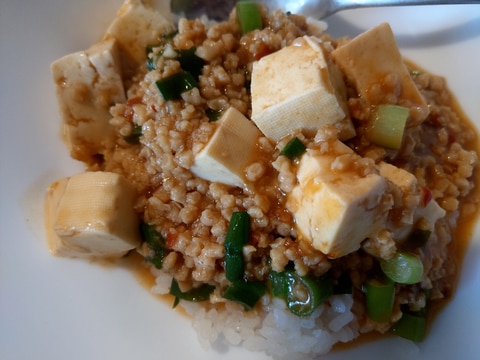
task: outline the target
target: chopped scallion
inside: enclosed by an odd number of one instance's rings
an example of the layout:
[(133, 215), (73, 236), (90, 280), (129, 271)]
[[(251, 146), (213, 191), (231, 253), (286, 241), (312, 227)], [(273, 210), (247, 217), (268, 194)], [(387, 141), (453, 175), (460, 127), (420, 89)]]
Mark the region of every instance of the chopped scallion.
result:
[(158, 89), (162, 95), (165, 101), (173, 100), (180, 98), (182, 93), (190, 90), (196, 87), (198, 87), (198, 83), (190, 73), (186, 71), (181, 71), (179, 72), (157, 81), (156, 85)]
[(402, 144), (404, 131), (409, 114), (409, 109), (405, 107), (388, 104), (383, 104), (377, 106), (367, 126), (366, 133), (367, 138), (373, 143), (380, 146), (393, 149), (400, 149)]
[(401, 284), (413, 284), (419, 282), (423, 275), (423, 264), (420, 258), (415, 254), (407, 252), (398, 251), (391, 259), (386, 260), (382, 259), (380, 262), (381, 270), (392, 280)]
[(319, 305), (334, 293), (334, 285), (329, 273), (325, 274), (318, 278), (309, 275), (305, 276), (299, 276), (294, 269), (290, 268), (280, 272), (273, 271), (269, 274), (270, 286), (273, 297), (283, 298), (286, 302), (287, 308), (294, 314), (301, 317), (305, 317), (311, 315)]
[(140, 231), (142, 239), (148, 246), (150, 250), (149, 254), (145, 255), (145, 260), (153, 264), (156, 268), (161, 269), (163, 265), (163, 260), (170, 250), (167, 249), (165, 240), (158, 231), (155, 230), (154, 226), (146, 223), (141, 223), (140, 227)]
[(184, 300), (194, 302), (198, 302), (205, 301), (209, 300), (211, 294), (214, 290), (215, 286), (207, 284), (204, 284), (199, 287), (190, 289), (192, 290), (184, 292), (181, 291), (177, 281), (174, 279), (172, 279), (170, 290), (170, 294), (175, 297), (175, 300), (173, 306), (174, 307), (178, 306), (179, 300)]
[(184, 50), (177, 50), (178, 56), (177, 60), (180, 62), (182, 69), (190, 73), (196, 80), (201, 75), (203, 67), (205, 64), (204, 60), (196, 55), (196, 47), (191, 47), (190, 49)]
[(393, 325), (390, 329), (390, 332), (406, 339), (416, 342), (420, 342), (424, 339), (426, 332), (426, 317), (421, 315), (405, 312), (402, 316), (400, 320)]
[(288, 285), (287, 281), (286, 274), (285, 272), (281, 272), (271, 271), (269, 275), (270, 286), (272, 295), (275, 297), (286, 299), (286, 298), (288, 291)]
[(134, 125), (132, 132), (130, 135), (124, 137), (124, 140), (128, 143), (134, 145), (134, 144), (138, 144), (141, 136), (142, 136), (142, 126), (138, 125)]
[(250, 235), (250, 215), (246, 212), (234, 212), (232, 215), (224, 243), (225, 253), (225, 266), (226, 278), (230, 281), (234, 281), (242, 279), (244, 274), (243, 249), (243, 246), (248, 243)]
[(287, 277), (288, 287), (288, 292), (286, 300), (287, 306), (292, 313), (302, 317), (311, 315), (320, 304), (333, 294), (333, 285), (331, 279), (326, 275), (319, 278), (315, 278), (310, 276), (299, 277), (295, 272), (289, 272)]
[(306, 151), (306, 147), (298, 137), (294, 137), (287, 143), (280, 153), (280, 155), (286, 156), (290, 159), (294, 159), (300, 156)]
[(251, 281), (238, 280), (233, 282), (230, 286), (228, 286), (223, 294), (224, 298), (238, 303), (244, 306), (245, 309), (250, 310), (252, 309), (261, 297), (265, 294), (266, 290), (266, 286), (263, 282)]
[(214, 122), (220, 119), (221, 116), (223, 112), (222, 110), (214, 110), (209, 108), (209, 109), (206, 110), (206, 114), (209, 120), (209, 121)]
[(257, 2), (253, 1), (238, 1), (236, 5), (236, 11), (238, 22), (240, 26), (242, 34), (245, 34), (254, 30), (263, 28), (263, 23), (261, 14), (259, 6)]
[(386, 322), (390, 320), (392, 313), (395, 295), (394, 282), (388, 278), (379, 279), (373, 278), (367, 280), (364, 286), (366, 305), (366, 309), (368, 317), (371, 319), (378, 322)]

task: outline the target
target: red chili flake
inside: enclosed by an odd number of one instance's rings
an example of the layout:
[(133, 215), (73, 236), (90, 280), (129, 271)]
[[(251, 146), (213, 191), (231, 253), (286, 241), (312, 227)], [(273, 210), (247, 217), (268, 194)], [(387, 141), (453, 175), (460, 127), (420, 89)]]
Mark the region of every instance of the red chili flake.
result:
[(167, 247), (170, 249), (172, 249), (178, 240), (178, 234), (177, 232), (173, 230), (169, 230), (167, 233), (166, 241), (167, 243)]
[(128, 100), (126, 104), (128, 105), (126, 106), (132, 106), (136, 104), (141, 104), (142, 102), (142, 97), (134, 97), (136, 98), (132, 98)]
[(128, 121), (132, 122), (133, 118), (134, 111), (133, 110), (133, 105), (140, 104), (142, 103), (142, 98), (140, 97), (134, 97), (136, 98), (132, 98), (127, 101), (125, 110), (124, 111), (124, 116), (127, 120)]
[(424, 207), (426, 207), (433, 198), (433, 197), (432, 193), (430, 189), (426, 187), (423, 187), (422, 190), (422, 199), (421, 199), (423, 208)]
[(253, 53), (253, 56), (255, 60), (258, 60), (265, 56), (270, 54), (272, 51), (268, 45), (264, 43), (260, 44), (258, 49)]

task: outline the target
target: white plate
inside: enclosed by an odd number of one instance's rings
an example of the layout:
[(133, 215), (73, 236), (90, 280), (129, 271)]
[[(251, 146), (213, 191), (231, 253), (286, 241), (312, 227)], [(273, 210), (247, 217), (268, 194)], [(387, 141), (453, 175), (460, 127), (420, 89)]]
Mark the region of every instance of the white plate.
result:
[[(162, 303), (148, 293), (127, 270), (105, 267), (84, 262), (53, 257), (47, 251), (42, 228), (42, 203), (44, 190), (51, 181), (79, 170), (81, 166), (70, 159), (60, 139), (59, 117), (49, 65), (55, 59), (68, 53), (86, 48), (98, 39), (114, 16), (122, 0), (41, 0), (1, 0), (0, 5), (0, 182), (0, 359), (35, 359), (68, 360), (85, 359), (149, 360), (170, 358), (183, 359), (266, 359), (263, 355), (246, 353), (238, 349), (228, 349), (206, 352), (200, 348), (187, 319), (171, 310), (169, 304)], [(480, 126), (480, 104), (478, 87), (480, 83), (480, 5), (419, 8), (385, 9), (346, 12), (330, 18), (330, 30), (335, 35), (352, 35), (386, 20), (392, 23), (404, 54), (422, 66), (446, 77), (467, 114)], [(339, 359), (355, 355), (357, 359), (477, 359), (480, 352), (479, 329), (480, 317), (480, 235), (477, 229), (466, 257), (458, 290), (453, 300), (435, 321), (430, 336), (417, 348), (395, 339), (366, 344), (345, 352), (335, 352), (327, 359)]]

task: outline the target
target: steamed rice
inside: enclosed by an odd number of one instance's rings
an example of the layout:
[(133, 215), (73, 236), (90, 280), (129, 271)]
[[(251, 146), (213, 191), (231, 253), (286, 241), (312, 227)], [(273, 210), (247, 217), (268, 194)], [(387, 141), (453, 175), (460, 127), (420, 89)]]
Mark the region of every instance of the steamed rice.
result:
[[(247, 312), (238, 304), (231, 302), (224, 303), (221, 307), (190, 302), (183, 302), (182, 306), (191, 318), (193, 327), (197, 333), (201, 345), (207, 350), (225, 343), (235, 346), (241, 346), (252, 351), (264, 352), (276, 359), (308, 359), (328, 353), (334, 344), (341, 342), (348, 342), (356, 338), (359, 334), (358, 323), (352, 310), (353, 304), (353, 295), (333, 295), (328, 301), (318, 307), (310, 317), (299, 317), (294, 315), (287, 309), (284, 301), (265, 295), (260, 301), (260, 305), (252, 311)], [(156, 279), (156, 285), (152, 287), (152, 292), (161, 295), (169, 294), (171, 277), (156, 269), (152, 271)]]

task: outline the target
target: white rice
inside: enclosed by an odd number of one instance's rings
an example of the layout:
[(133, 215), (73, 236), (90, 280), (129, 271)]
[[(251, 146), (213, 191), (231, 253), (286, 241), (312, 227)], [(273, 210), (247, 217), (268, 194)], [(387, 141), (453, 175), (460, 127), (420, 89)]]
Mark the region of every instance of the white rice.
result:
[[(310, 317), (299, 317), (293, 314), (287, 309), (284, 301), (265, 295), (261, 300), (261, 306), (251, 311), (244, 311), (240, 305), (229, 302), (223, 306), (213, 307), (209, 305), (182, 301), (181, 305), (192, 319), (192, 325), (196, 332), (200, 343), (205, 349), (220, 348), (224, 345), (241, 346), (251, 351), (263, 352), (275, 359), (282, 360), (303, 360), (315, 358), (329, 352), (337, 342), (348, 342), (359, 336), (357, 320), (352, 312), (353, 299), (352, 295), (334, 295), (316, 309)], [(168, 294), (171, 277), (156, 270), (156, 284), (151, 290), (157, 294)]]

